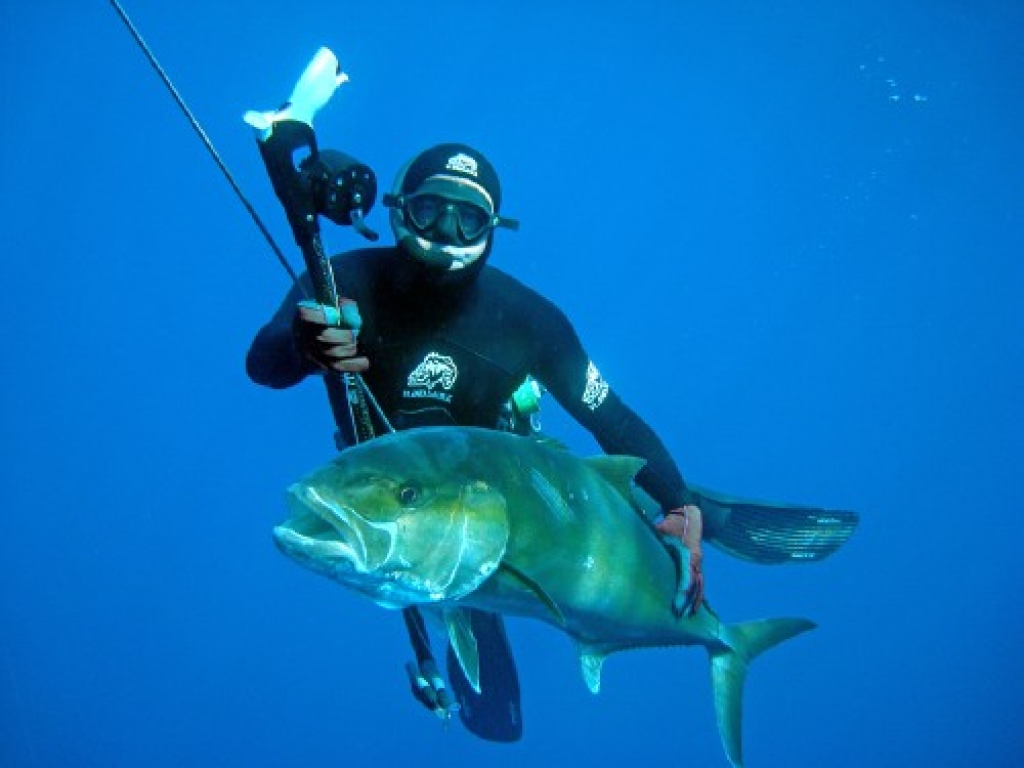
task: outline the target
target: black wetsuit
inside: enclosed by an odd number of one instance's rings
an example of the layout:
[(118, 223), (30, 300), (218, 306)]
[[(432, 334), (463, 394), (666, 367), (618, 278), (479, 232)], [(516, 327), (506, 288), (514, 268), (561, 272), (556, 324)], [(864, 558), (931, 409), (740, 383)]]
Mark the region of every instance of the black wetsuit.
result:
[[(394, 246), (353, 251), (331, 258), (342, 294), (356, 301), (364, 323), (359, 335), (359, 350), (371, 363), (363, 378), (395, 429), (445, 425), (496, 427), (509, 398), (529, 373), (611, 454), (635, 455), (648, 462), (637, 482), (667, 510), (683, 506), (690, 498), (679, 470), (654, 432), (606, 384), (589, 358), (570, 322), (554, 304), (498, 269), (485, 265), (474, 280), (454, 287), (430, 284), (411, 273), (408, 260)], [(278, 389), (292, 386), (318, 370), (297, 351), (293, 338), (292, 323), (300, 292), (294, 287), (269, 323), (258, 332), (247, 357), (247, 371), (254, 382)]]

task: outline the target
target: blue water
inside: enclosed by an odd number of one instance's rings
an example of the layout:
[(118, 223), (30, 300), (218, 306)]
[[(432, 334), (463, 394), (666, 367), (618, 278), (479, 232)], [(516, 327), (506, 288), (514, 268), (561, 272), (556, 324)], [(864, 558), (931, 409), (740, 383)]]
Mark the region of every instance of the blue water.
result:
[[(296, 3), (134, 3), (128, 9), (279, 241), (297, 257), (242, 112), (279, 104), (318, 45), (330, 45), (352, 77), (316, 123), (321, 141), (373, 164), (385, 188), (402, 162), (429, 144), (455, 139), (479, 146), (502, 172), (507, 213), (523, 220), (521, 233), (499, 232), (493, 261), (564, 306), (605, 376), (662, 436), (690, 480), (737, 494), (859, 509), (864, 519), (853, 541), (831, 560), (809, 567), (759, 568), (708, 552), (709, 597), (724, 620), (802, 614), (821, 628), (768, 653), (753, 666), (746, 691), (745, 744), (748, 766), (1018, 766), (1022, 763), (1021, 560), (1024, 226), (1021, 6), (1011, 1), (694, 2)], [(410, 699), (401, 665), (409, 655), (399, 617), (297, 567), (274, 550), (269, 528), (283, 516), (282, 488), (332, 454), (330, 415), (316, 381), (282, 394), (250, 385), (242, 364), (251, 337), (287, 289), (287, 277), (107, 3), (36, 2), (0, 5), (2, 465), (0, 544), (0, 764), (5, 766), (442, 765), (725, 765), (713, 719), (705, 653), (674, 648), (611, 657), (598, 698), (585, 691), (570, 642), (541, 624), (511, 623), (525, 694), (526, 739), (511, 748), (477, 742), (456, 725), (446, 730)], [(582, 453), (595, 446), (549, 404), (545, 424)], [(332, 251), (360, 244), (353, 232), (326, 231)], [(376, 208), (369, 223), (386, 233), (386, 217)]]

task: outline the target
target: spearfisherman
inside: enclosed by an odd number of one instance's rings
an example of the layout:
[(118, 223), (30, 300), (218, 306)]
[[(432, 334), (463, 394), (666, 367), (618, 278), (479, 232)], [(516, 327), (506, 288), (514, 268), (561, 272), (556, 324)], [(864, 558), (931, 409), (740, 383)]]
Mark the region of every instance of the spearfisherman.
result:
[[(609, 453), (633, 455), (647, 460), (636, 481), (661, 507), (665, 516), (656, 526), (678, 558), (681, 590), (675, 608), (679, 614), (696, 612), (704, 597), (701, 544), (702, 517), (677, 467), (658, 436), (612, 389), (584, 348), (572, 324), (556, 305), (489, 263), (496, 228), (518, 229), (518, 222), (501, 214), (502, 192), (497, 172), (481, 151), (459, 142), (429, 147), (411, 159), (398, 173), (390, 194), (384, 195), (395, 245), (357, 249), (332, 257), (324, 267), (340, 277), (346, 294), (330, 302), (303, 299), (318, 293), (308, 273), (304, 273), (253, 341), (246, 360), (248, 376), (257, 384), (279, 389), (294, 386), (312, 375), (361, 375), (389, 427), (398, 430), (427, 426), (471, 426), (529, 432), (529, 407), (523, 404), (546, 389)], [(512, 655), (500, 617), (475, 610), (472, 628), (481, 646), (481, 693), (474, 691), (449, 668), (464, 723), (478, 735), (497, 741), (517, 740), (521, 733), (519, 689)], [(248, 115), (247, 120), (268, 136), (298, 122), (308, 126), (314, 162), (317, 153), (311, 118), (344, 79), (339, 70), (310, 66), (282, 111)], [(414, 694), (425, 705), (445, 717), (453, 707), (431, 654), (421, 615), (409, 609), (405, 616), (419, 664), (410, 674)], [(308, 225), (312, 202), (302, 200), (302, 186), (274, 184), (296, 233)], [(274, 178), (271, 159), (265, 141), (261, 150)]]
[[(839, 549), (855, 531), (860, 517), (853, 511), (761, 502), (687, 485), (655, 434), (611, 391), (583, 349), (570, 323), (556, 307), (512, 278), (486, 265), (495, 227), (517, 228), (517, 222), (499, 214), (500, 188), (495, 170), (480, 153), (462, 145), (440, 145), (414, 158), (400, 171), (391, 195), (385, 195), (397, 246), (326, 257), (319, 235), (318, 216), (352, 226), (369, 240), (378, 240), (363, 220), (376, 199), (376, 178), (369, 167), (340, 152), (318, 150), (311, 120), (346, 77), (330, 50), (321, 48), (293, 90), (292, 98), (275, 112), (248, 112), (245, 120), (256, 128), (261, 152), (308, 269), (301, 281), (119, 1), (110, 2), (296, 285), (271, 321), (256, 336), (246, 363), (253, 380), (276, 388), (292, 386), (312, 373), (323, 375), (335, 421), (339, 449), (373, 438), (381, 430), (424, 425), (477, 425), (529, 434), (539, 430), (535, 410), (545, 381), (557, 399), (611, 452), (637, 454), (649, 462), (637, 481), (654, 499), (636, 499), (650, 516), (652, 503), (666, 513), (655, 527), (677, 562), (678, 587), (672, 606), (677, 615), (694, 614), (702, 603), (701, 540), (707, 541), (740, 560), (762, 564), (818, 562)], [(454, 705), (434, 662), (420, 612), (407, 608), (405, 615), (418, 663), (408, 667), (415, 696), (446, 720), (456, 708), (469, 730), (486, 739), (511, 742), (521, 735), (518, 680), (504, 628), (498, 615), (472, 611), (470, 631), (477, 642), (484, 690), (469, 685), (449, 645), (448, 667), (460, 705)], [(357, 279), (349, 298), (338, 294), (334, 266), (352, 270)], [(363, 371), (387, 395), (386, 414), (360, 376)], [(364, 330), (358, 303), (373, 312)]]

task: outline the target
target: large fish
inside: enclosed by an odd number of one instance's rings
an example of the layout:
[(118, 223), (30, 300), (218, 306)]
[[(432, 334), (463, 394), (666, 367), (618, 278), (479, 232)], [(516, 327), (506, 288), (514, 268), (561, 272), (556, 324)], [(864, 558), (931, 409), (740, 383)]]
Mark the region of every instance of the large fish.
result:
[(288, 501), (292, 516), (273, 531), (279, 548), (301, 564), (367, 596), (385, 607), (434, 606), (445, 615), (452, 644), (470, 682), (478, 686), (478, 658), (465, 607), (543, 620), (571, 636), (578, 645), (584, 679), (592, 692), (599, 690), (602, 661), (614, 651), (655, 646), (702, 645), (709, 652), (717, 720), (726, 755), (733, 766), (742, 766), (741, 721), (742, 692), (749, 662), (766, 649), (815, 626), (811, 621), (786, 617), (727, 626), (706, 606), (691, 616), (679, 617), (672, 608), (679, 592), (679, 567), (633, 500), (632, 479), (644, 462), (632, 457), (606, 456), (583, 459), (551, 443), (489, 430), (469, 428), (428, 428), (394, 433), (346, 450), (330, 463), (289, 487)]

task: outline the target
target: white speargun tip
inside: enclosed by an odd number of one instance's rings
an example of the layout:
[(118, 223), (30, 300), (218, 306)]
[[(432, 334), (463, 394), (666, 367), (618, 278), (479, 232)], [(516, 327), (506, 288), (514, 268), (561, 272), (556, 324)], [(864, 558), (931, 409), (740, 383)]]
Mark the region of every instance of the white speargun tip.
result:
[(347, 74), (342, 71), (338, 60), (331, 50), (326, 47), (321, 47), (307, 66), (294, 87), (289, 99), (281, 108), (271, 111), (247, 111), (243, 119), (260, 133), (264, 134), (272, 129), (274, 123), (286, 119), (302, 121), (311, 127), (316, 114), (330, 99), (338, 87), (349, 79)]
[(291, 119), (299, 120), (311, 125), (316, 112), (326, 104), (339, 86), (348, 80), (347, 74), (342, 72), (337, 58), (329, 48), (321, 47), (316, 54), (296, 84), (289, 100), (291, 108)]

